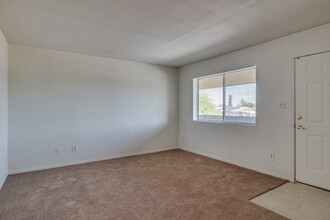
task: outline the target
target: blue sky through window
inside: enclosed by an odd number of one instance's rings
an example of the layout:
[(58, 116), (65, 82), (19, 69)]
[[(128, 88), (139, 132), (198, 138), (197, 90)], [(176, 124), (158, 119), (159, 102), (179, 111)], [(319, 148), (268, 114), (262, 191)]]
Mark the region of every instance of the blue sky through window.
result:
[[(256, 83), (248, 83), (250, 84), (245, 84), (232, 86), (228, 86), (224, 89), (226, 89), (226, 105), (228, 105), (229, 101), (229, 95), (232, 95), (232, 104), (233, 106), (237, 106), (241, 101), (241, 99), (243, 99), (248, 102), (256, 104), (256, 96), (255, 98), (256, 90)], [(218, 106), (223, 102), (222, 92), (223, 88), (221, 87), (216, 87), (218, 88), (213, 88), (200, 90), (200, 93), (201, 92), (211, 98), (213, 103)]]

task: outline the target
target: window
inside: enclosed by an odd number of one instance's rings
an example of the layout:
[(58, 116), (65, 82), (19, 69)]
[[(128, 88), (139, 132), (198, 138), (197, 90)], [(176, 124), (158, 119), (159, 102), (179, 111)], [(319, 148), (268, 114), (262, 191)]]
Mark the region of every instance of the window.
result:
[(197, 78), (194, 79), (194, 120), (200, 121), (228, 123), (251, 124), (256, 124), (256, 66), (248, 68), (242, 69), (223, 73), (215, 74)]

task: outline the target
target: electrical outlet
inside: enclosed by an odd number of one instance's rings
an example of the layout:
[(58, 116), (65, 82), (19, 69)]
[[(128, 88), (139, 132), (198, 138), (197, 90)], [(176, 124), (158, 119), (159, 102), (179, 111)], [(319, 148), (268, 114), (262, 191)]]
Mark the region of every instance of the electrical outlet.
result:
[(279, 106), (279, 108), (286, 108), (287, 106), (286, 101), (284, 100), (282, 101), (280, 101)]
[(271, 161), (275, 161), (275, 153), (269, 153), (268, 155), (268, 159)]
[(181, 136), (181, 141), (179, 141), (180, 143), (179, 142), (180, 146), (181, 147), (183, 148), (185, 144), (185, 139), (184, 141), (185, 137), (183, 136)]
[(72, 153), (76, 153), (78, 150), (78, 146), (72, 146)]
[(61, 154), (61, 148), (60, 147), (56, 147), (55, 150), (55, 154)]

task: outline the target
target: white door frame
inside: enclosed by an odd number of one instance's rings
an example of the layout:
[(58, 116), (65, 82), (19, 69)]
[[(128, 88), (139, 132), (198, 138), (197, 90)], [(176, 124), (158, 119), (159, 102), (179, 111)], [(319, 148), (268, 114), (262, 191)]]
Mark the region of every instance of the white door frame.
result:
[(330, 52), (330, 47), (323, 47), (325, 48), (320, 48), (306, 51), (297, 53), (291, 56), (291, 73), (292, 71), (291, 77), (292, 95), (291, 100), (293, 100), (292, 107), (292, 113), (291, 111), (292, 118), (291, 122), (292, 134), (292, 161), (291, 165), (292, 167), (291, 171), (292, 173), (290, 181), (292, 182), (296, 182), (296, 130), (295, 126), (296, 122), (296, 67), (295, 63), (296, 59), (303, 57), (310, 56), (323, 53)]

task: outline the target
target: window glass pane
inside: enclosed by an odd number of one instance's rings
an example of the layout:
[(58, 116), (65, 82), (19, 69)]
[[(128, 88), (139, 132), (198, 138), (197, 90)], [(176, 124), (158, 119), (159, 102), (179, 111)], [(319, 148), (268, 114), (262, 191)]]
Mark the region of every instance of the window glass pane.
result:
[(199, 116), (198, 120), (217, 121), (222, 121), (223, 119), (223, 106), (222, 108), (223, 102), (223, 76), (221, 75), (217, 75), (219, 76), (215, 76), (204, 78), (199, 79)]
[(225, 77), (225, 82), (226, 86), (225, 90), (226, 98), (226, 106), (225, 121), (230, 122), (246, 123), (250, 123), (254, 124), (256, 121), (256, 72), (255, 68), (250, 69), (228, 74)]

